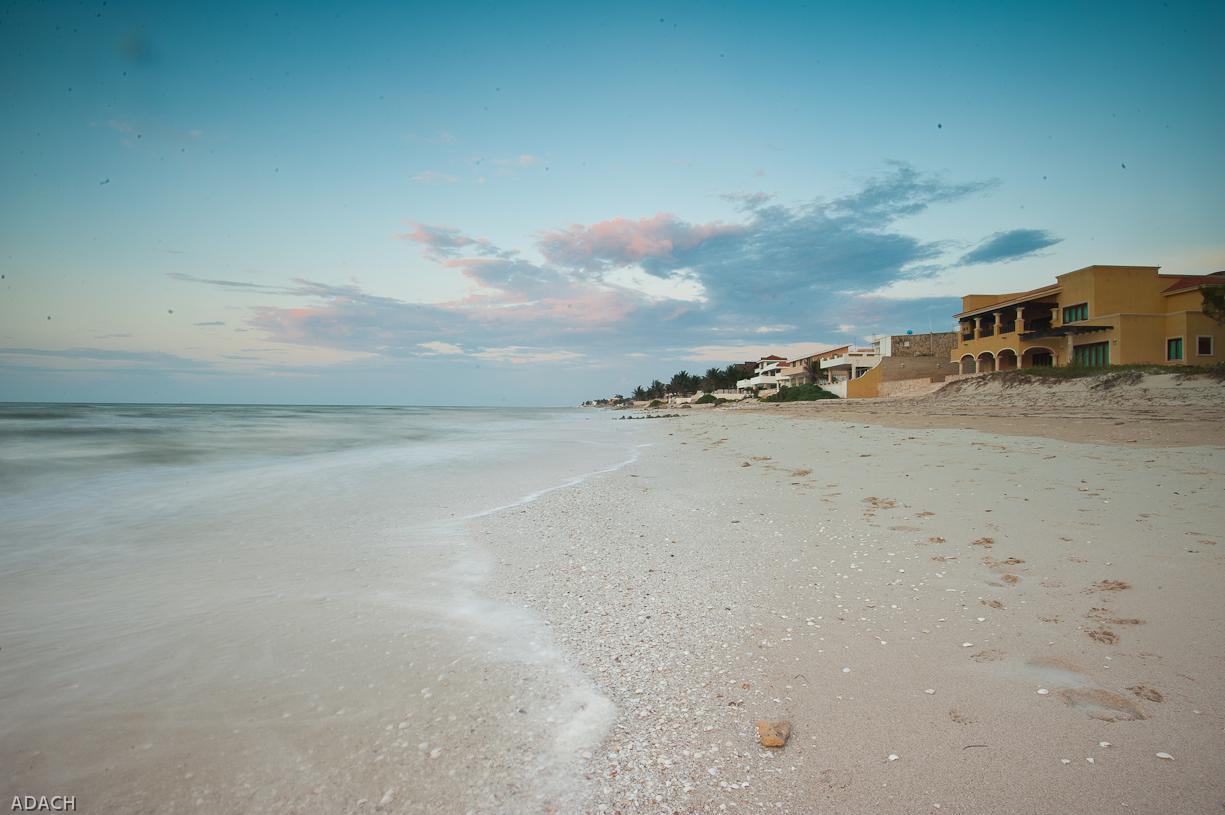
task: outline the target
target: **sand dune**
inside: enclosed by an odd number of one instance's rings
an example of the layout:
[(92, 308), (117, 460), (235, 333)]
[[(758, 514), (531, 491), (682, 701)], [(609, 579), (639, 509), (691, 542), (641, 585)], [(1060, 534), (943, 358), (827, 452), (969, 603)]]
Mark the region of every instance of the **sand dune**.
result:
[(767, 404), (750, 401), (718, 410), (774, 410), (792, 415), (878, 423), (896, 427), (941, 427), (974, 429), (995, 433), (1040, 436), (1076, 441), (1131, 443), (1153, 446), (1225, 445), (1225, 381), (1207, 376), (1188, 377), (1175, 374), (1150, 375), (1120, 373), (1072, 380), (1027, 378), (1023, 374), (976, 377), (952, 382), (933, 393), (912, 397)]

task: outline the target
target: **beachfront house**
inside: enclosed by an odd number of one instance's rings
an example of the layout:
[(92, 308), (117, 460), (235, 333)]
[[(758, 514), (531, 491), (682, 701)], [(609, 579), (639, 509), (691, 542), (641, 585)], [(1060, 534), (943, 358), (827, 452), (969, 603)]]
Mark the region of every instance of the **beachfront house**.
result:
[(770, 355), (759, 359), (751, 376), (737, 381), (737, 389), (741, 394), (754, 393), (773, 392), (777, 391), (781, 375), (780, 368), (788, 363), (785, 357)]
[(1117, 364), (1210, 364), (1225, 361), (1225, 329), (1204, 313), (1202, 292), (1205, 287), (1225, 286), (1225, 272), (1194, 276), (1162, 275), (1158, 267), (1094, 265), (1057, 276), (1056, 283), (1024, 292), (1000, 294), (973, 294), (962, 297), (962, 311), (955, 316), (959, 323), (958, 341), (949, 356), (963, 374), (1053, 365), (1107, 366)]
[(779, 386), (786, 387), (810, 383), (812, 379), (809, 370), (815, 366), (817, 375), (816, 384), (842, 398), (860, 398), (884, 396), (928, 390), (942, 382), (946, 376), (957, 372), (956, 366), (948, 362), (950, 352), (956, 344), (956, 334), (952, 332), (935, 332), (911, 334), (881, 335), (871, 338), (870, 344), (862, 347), (846, 345), (790, 361), (780, 369)]
[[(835, 357), (846, 351), (850, 347), (845, 345), (789, 361), (784, 365), (780, 367), (779, 387), (787, 387), (813, 383), (814, 379), (809, 373), (810, 368), (815, 368), (820, 372), (820, 365), (822, 361)], [(819, 373), (815, 382), (826, 382), (826, 377)]]

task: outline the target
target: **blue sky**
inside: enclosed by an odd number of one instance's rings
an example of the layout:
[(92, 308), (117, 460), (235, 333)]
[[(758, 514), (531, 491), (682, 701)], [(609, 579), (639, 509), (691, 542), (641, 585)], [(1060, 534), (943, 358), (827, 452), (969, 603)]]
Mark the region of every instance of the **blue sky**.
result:
[(142, 4), (109, 2), (6, 4), (0, 14), (4, 215), (0, 230), (0, 400), (564, 404), (767, 352), (859, 341), (876, 332), (948, 330), (961, 293), (1026, 289), (1090, 263), (1157, 264), (1169, 272), (1202, 273), (1225, 268), (1225, 67), (1216, 48), (1225, 20), (1222, 3), (1071, 4), (605, 4)]

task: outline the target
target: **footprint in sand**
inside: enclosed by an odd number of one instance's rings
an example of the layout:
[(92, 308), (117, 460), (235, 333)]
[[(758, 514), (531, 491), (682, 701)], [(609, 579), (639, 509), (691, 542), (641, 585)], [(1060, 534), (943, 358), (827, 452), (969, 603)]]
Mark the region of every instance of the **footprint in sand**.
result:
[(1121, 580), (1107, 579), (1109, 580), (1102, 580), (1087, 589), (1085, 593), (1096, 592), (1102, 592), (1121, 591), (1131, 588), (1128, 582)]
[(1162, 693), (1156, 689), (1144, 685), (1130, 686), (1128, 690), (1137, 696), (1146, 700), (1159, 703), (1164, 702), (1164, 697)]
[(1120, 637), (1111, 630), (1104, 628), (1087, 631), (1088, 636), (1095, 641), (1104, 644), (1113, 645), (1118, 643)]
[(1145, 621), (1138, 618), (1122, 618), (1113, 616), (1111, 609), (1103, 607), (1093, 607), (1086, 614), (1087, 618), (1109, 625), (1144, 625)]

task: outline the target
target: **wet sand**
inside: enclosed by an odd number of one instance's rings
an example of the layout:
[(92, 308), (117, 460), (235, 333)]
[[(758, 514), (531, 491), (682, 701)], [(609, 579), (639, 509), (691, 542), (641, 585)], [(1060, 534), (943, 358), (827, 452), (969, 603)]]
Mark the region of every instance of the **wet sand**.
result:
[[(1219, 447), (1087, 443), (965, 429), (905, 428), (796, 416), (800, 411), (718, 409), (648, 423), (653, 445), (627, 468), (473, 524), (496, 561), (488, 592), (543, 616), (564, 653), (618, 709), (608, 736), (580, 767), (592, 793), (577, 809), (569, 801), (556, 811), (643, 813), (700, 812), (1219, 812), (1225, 800), (1225, 597), (1220, 590), (1225, 572), (1225, 452)], [(779, 751), (758, 746), (755, 721), (783, 717), (793, 724), (789, 743)], [(1133, 422), (1130, 439), (1160, 432)]]

